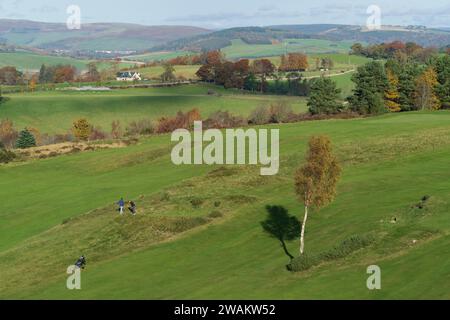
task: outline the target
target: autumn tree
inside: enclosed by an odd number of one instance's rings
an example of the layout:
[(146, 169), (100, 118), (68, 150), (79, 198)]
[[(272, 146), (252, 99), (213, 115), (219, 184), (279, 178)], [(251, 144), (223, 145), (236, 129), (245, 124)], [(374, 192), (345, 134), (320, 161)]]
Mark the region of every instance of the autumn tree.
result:
[(325, 136), (312, 136), (309, 142), (309, 148), (306, 159), (306, 163), (295, 172), (295, 191), (298, 198), (304, 205), (304, 216), (301, 228), (300, 241), (300, 254), (304, 254), (304, 240), (305, 228), (308, 216), (308, 209), (311, 208), (317, 210), (329, 204), (335, 198), (337, 183), (340, 177), (341, 172), (341, 168), (335, 156), (332, 151), (331, 143), (329, 138)]
[(6, 67), (0, 68), (0, 84), (9, 85), (15, 85), (20, 83), (21, 75), (22, 75), (15, 67), (7, 66)]
[(417, 109), (422, 110), (428, 109), (431, 110), (436, 110), (440, 108), (440, 102), (435, 92), (435, 89), (438, 83), (437, 77), (436, 73), (432, 67), (428, 67), (416, 80), (416, 88), (414, 96), (415, 98), (415, 104)]
[(394, 74), (394, 72), (389, 69), (386, 70), (387, 77), (389, 84), (384, 94), (385, 102), (386, 107), (388, 108), (390, 112), (397, 112), (401, 111), (401, 108), (399, 103), (398, 103), (400, 96), (398, 90), (399, 81), (398, 77)]
[(196, 73), (197, 77), (201, 80), (207, 82), (213, 82), (214, 80), (213, 68), (211, 65), (205, 64), (206, 65), (202, 65)]
[(6, 147), (11, 148), (13, 147), (18, 135), (18, 132), (14, 129), (13, 122), (8, 119), (4, 119), (0, 121), (0, 142)]
[(253, 73), (260, 76), (261, 80), (261, 81), (260, 89), (262, 93), (266, 84), (266, 77), (274, 73), (275, 69), (275, 67), (270, 60), (266, 59), (260, 59), (258, 60), (254, 60), (251, 68)]
[(71, 82), (73, 81), (75, 77), (76, 71), (75, 67), (68, 65), (60, 65), (55, 68), (53, 81), (56, 83)]
[(308, 64), (308, 59), (306, 55), (301, 53), (290, 53), (286, 56), (282, 56), (281, 59), (281, 63), (279, 67), (280, 72), (281, 71), (287, 72), (294, 71), (303, 71), (307, 69), (309, 65)]
[(73, 124), (72, 131), (77, 140), (85, 141), (88, 140), (89, 137), (91, 133), (92, 127), (89, 123), (86, 118), (81, 118), (73, 122)]
[(36, 82), (35, 78), (33, 78), (30, 80), (29, 87), (30, 91), (33, 92), (35, 91), (36, 87)]

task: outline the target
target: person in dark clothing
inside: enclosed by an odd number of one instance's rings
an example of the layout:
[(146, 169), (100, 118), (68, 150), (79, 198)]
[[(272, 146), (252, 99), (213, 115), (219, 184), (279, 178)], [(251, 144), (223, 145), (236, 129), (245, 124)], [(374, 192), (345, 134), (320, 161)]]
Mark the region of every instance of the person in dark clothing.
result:
[(133, 215), (137, 214), (136, 213), (136, 205), (133, 201), (129, 201), (129, 206), (128, 208)]
[(84, 269), (86, 264), (86, 260), (83, 254), (76, 262), (75, 265), (76, 267)]

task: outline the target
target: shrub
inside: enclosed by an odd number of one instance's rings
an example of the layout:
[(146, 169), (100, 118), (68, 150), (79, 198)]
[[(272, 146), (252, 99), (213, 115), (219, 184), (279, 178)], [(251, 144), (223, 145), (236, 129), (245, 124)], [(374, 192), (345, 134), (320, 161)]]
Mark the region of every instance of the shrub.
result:
[(57, 134), (54, 136), (50, 138), (53, 142), (49, 143), (50, 144), (54, 143), (58, 143), (74, 141), (74, 137), (72, 134), (68, 133), (64, 134)]
[(73, 122), (73, 125), (72, 130), (75, 137), (78, 140), (87, 141), (90, 136), (92, 128), (92, 127), (87, 120), (87, 119), (82, 118)]
[(320, 261), (317, 256), (310, 255), (306, 253), (304, 253), (304, 254), (300, 256), (293, 259), (286, 267), (289, 271), (296, 272), (298, 272), (307, 270), (313, 266), (318, 264)]
[(3, 148), (0, 148), (0, 163), (8, 163), (15, 159), (16, 157), (15, 153), (14, 153), (11, 151), (7, 150)]
[(241, 117), (232, 115), (227, 111), (217, 111), (210, 115), (208, 119), (204, 122), (204, 126), (207, 128), (218, 128), (216, 129), (230, 128), (242, 126), (246, 124), (246, 121)]
[(102, 131), (101, 127), (93, 127), (91, 130), (89, 137), (89, 140), (103, 140), (107, 138), (107, 136), (106, 132)]
[(287, 104), (288, 103), (281, 101), (283, 102), (279, 102), (271, 104), (270, 109), (271, 119), (269, 120), (273, 123), (282, 123), (289, 122), (290, 117), (293, 113), (291, 106)]
[(201, 120), (201, 116), (198, 110), (196, 108), (186, 113), (179, 111), (176, 116), (171, 118), (165, 117), (159, 119), (157, 131), (159, 133), (164, 133), (171, 132), (177, 129), (192, 129), (195, 120), (196, 121)]
[(161, 195), (160, 200), (163, 201), (168, 201), (170, 200), (170, 196), (168, 192), (163, 192)]
[(147, 135), (151, 134), (155, 132), (155, 127), (152, 121), (147, 119), (141, 119), (143, 120), (136, 121), (132, 121), (128, 126), (126, 129), (126, 135), (128, 136), (141, 135)]
[(119, 139), (123, 136), (122, 127), (121, 129), (120, 121), (116, 120), (112, 122), (111, 127), (111, 135), (113, 139)]
[(269, 123), (271, 118), (271, 114), (269, 108), (264, 106), (260, 106), (253, 110), (250, 115), (248, 119), (248, 123), (251, 124), (260, 125)]
[(325, 261), (337, 259), (342, 258), (348, 255), (357, 250), (365, 247), (370, 244), (374, 240), (369, 236), (363, 237), (355, 235), (347, 239), (346, 239), (339, 244), (334, 247), (330, 250), (320, 254), (320, 260), (325, 260)]
[(353, 252), (363, 248), (369, 245), (374, 241), (373, 237), (368, 235), (364, 236), (354, 235), (349, 238), (344, 240), (339, 244), (329, 250), (316, 255), (310, 255), (306, 253), (300, 256), (295, 258), (286, 266), (289, 271), (295, 272), (304, 271), (322, 262), (327, 261), (338, 259), (345, 257)]
[(217, 207), (215, 208), (220, 207), (221, 203), (220, 201), (215, 201), (214, 203), (214, 207)]
[(219, 218), (223, 216), (223, 215), (220, 211), (214, 210), (216, 211), (213, 211), (209, 214), (208, 215), (209, 218)]
[(198, 208), (202, 205), (204, 201), (202, 199), (198, 198), (194, 198), (190, 200), (190, 202), (193, 208)]
[(21, 131), (18, 138), (16, 142), (16, 148), (24, 149), (36, 146), (36, 142), (34, 137), (28, 129), (25, 129)]
[(36, 128), (30, 127), (32, 128), (27, 128), (30, 133), (32, 134), (35, 139), (36, 145), (38, 146), (42, 145), (42, 136), (39, 130)]

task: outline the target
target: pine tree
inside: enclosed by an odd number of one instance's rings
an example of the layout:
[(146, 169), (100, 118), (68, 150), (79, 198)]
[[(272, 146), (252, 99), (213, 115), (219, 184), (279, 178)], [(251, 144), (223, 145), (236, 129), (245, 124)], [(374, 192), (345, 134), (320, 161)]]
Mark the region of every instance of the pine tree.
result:
[(322, 77), (314, 80), (311, 86), (310, 96), (307, 104), (309, 108), (309, 112), (312, 114), (333, 114), (339, 112), (342, 108), (342, 106), (337, 100), (341, 91), (341, 90), (336, 88), (336, 83), (329, 78)]
[(435, 61), (435, 68), (437, 75), (438, 84), (436, 90), (439, 99), (443, 105), (450, 106), (450, 55), (442, 56)]
[(16, 142), (16, 148), (23, 149), (32, 147), (36, 146), (36, 142), (34, 137), (31, 132), (27, 129), (23, 129), (19, 134), (19, 136)]
[(398, 78), (390, 69), (387, 69), (387, 78), (389, 82), (389, 87), (386, 89), (384, 97), (385, 97), (385, 104), (387, 108), (388, 108), (390, 112), (397, 112), (401, 111), (401, 108), (399, 102), (398, 104), (398, 100), (400, 97), (398, 90), (399, 79)]
[(385, 90), (388, 88), (389, 84), (383, 65), (379, 62), (373, 61), (359, 67), (356, 73), (352, 76), (352, 80), (355, 84), (355, 88), (352, 96), (348, 98), (351, 110), (364, 114), (378, 114), (386, 111), (384, 104), (383, 98)]
[(413, 63), (402, 64), (399, 76), (399, 103), (402, 111), (410, 111), (415, 109), (414, 100), (415, 82), (416, 78), (419, 74), (419, 69), (417, 64)]
[(45, 64), (42, 64), (40, 70), (39, 74), (39, 78), (38, 78), (40, 83), (44, 83), (47, 82), (46, 76), (47, 72)]

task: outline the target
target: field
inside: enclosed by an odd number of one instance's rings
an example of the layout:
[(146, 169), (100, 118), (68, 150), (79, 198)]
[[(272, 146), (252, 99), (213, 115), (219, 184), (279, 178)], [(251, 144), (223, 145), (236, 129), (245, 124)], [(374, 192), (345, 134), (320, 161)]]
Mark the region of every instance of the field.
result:
[(193, 53), (185, 51), (168, 51), (166, 52), (152, 52), (144, 54), (127, 56), (122, 57), (122, 59), (127, 60), (136, 61), (149, 62), (156, 61), (167, 60), (181, 56), (193, 54)]
[[(177, 78), (182, 77), (189, 80), (197, 80), (198, 78), (196, 75), (196, 73), (200, 67), (199, 65), (175, 65), (174, 68), (175, 69), (174, 74)], [(163, 66), (155, 66), (151, 67), (138, 68), (138, 72), (140, 72), (143, 79), (159, 79), (164, 70)]]
[[(187, 111), (197, 107), (205, 118), (216, 110), (228, 110), (234, 114), (247, 116), (257, 106), (268, 104), (272, 101), (284, 100), (288, 101), (296, 112), (306, 111), (306, 102), (304, 98), (291, 97), (264, 96), (249, 94), (241, 94), (233, 90), (228, 91), (220, 87), (200, 85), (191, 85), (174, 88), (159, 88), (116, 90), (108, 92), (41, 92), (7, 95), (10, 99), (0, 106), (1, 118), (9, 118), (19, 127), (31, 126), (37, 128), (42, 132), (51, 133), (65, 133), (71, 126), (73, 121), (80, 117), (85, 117), (93, 124), (106, 130), (110, 130), (112, 120), (120, 120), (123, 126), (132, 121), (144, 118), (156, 120), (165, 115), (173, 116), (179, 111)], [(216, 95), (208, 95), (208, 89), (215, 91)]]
[(335, 53), (347, 53), (350, 49), (352, 43), (344, 41), (333, 42), (333, 41), (313, 39), (287, 39), (281, 42), (272, 44), (264, 44), (258, 45), (252, 44), (248, 44), (239, 39), (240, 40), (233, 40), (231, 46), (226, 47), (221, 50), (228, 59), (251, 58), (255, 58), (271, 56), (277, 56), (291, 52), (300, 52), (308, 54)]
[[(68, 64), (76, 67), (80, 71), (85, 71), (87, 68), (87, 64), (92, 60), (87, 60), (77, 59), (69, 57), (46, 55), (37, 54), (23, 51), (17, 51), (19, 52), (5, 53), (0, 52), (0, 68), (6, 66), (13, 66), (22, 71), (34, 72), (38, 72), (42, 64), (44, 64), (48, 66), (62, 64)], [(108, 61), (97, 61), (97, 67), (99, 71), (112, 68), (112, 62)], [(134, 67), (135, 63), (125, 62), (118, 63), (118, 68)]]
[(74, 65), (77, 69), (82, 70), (86, 69), (86, 65), (90, 62), (88, 60), (72, 59), (74, 58), (43, 55), (27, 52), (15, 52), (13, 53), (0, 53), (0, 67), (9, 66), (14, 66), (18, 69), (24, 71), (39, 71), (42, 64), (51, 65), (66, 64)]
[[(448, 253), (450, 225), (448, 214), (450, 207), (450, 111), (393, 114), (363, 119), (317, 121), (268, 127), (280, 129), (280, 172), (277, 176), (261, 177), (256, 166), (174, 166), (170, 160), (170, 136), (162, 135), (146, 138), (129, 147), (85, 152), (53, 158), (0, 166), (0, 195), (2, 202), (0, 233), (0, 298), (83, 299), (87, 298), (138, 299), (275, 299), (344, 298), (348, 299), (427, 298), (448, 299), (450, 290), (450, 258)], [(331, 137), (335, 151), (344, 169), (335, 202), (319, 212), (313, 211), (306, 230), (306, 248), (308, 253), (324, 252), (353, 235), (373, 237), (374, 241), (368, 246), (340, 259), (331, 260), (297, 274), (289, 273), (284, 267), (288, 260), (278, 242), (263, 231), (260, 224), (267, 216), (266, 205), (283, 206), (292, 215), (301, 218), (302, 208), (294, 196), (292, 175), (296, 167), (303, 162), (307, 140), (312, 134), (326, 134)], [(81, 253), (87, 256), (88, 264), (82, 275), (82, 290), (67, 291), (65, 270)], [(366, 267), (372, 264), (380, 265), (382, 272), (382, 291), (369, 291), (366, 287)], [(113, 204), (120, 196), (138, 201), (138, 215), (118, 217)], [(297, 256), (298, 241), (287, 242), (288, 251)], [(217, 107), (215, 100), (200, 94), (196, 103), (204, 99), (212, 107)], [(227, 96), (222, 107), (233, 108), (235, 100)], [(183, 95), (180, 106), (192, 100)], [(50, 130), (49, 118), (40, 118)], [(193, 94), (198, 87), (184, 88)], [(424, 195), (430, 196), (425, 202), (420, 202)], [(130, 108), (129, 101), (121, 107)], [(163, 97), (162, 91), (153, 96)], [(103, 97), (96, 100), (101, 106)], [(35, 100), (51, 98), (43, 96)]]

